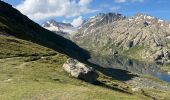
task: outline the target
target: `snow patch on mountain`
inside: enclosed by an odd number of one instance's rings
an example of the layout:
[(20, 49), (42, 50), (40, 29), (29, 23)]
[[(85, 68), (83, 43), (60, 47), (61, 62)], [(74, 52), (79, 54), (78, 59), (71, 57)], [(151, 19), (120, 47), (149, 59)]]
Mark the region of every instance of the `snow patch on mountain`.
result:
[(54, 20), (50, 20), (48, 21), (43, 24), (42, 23), (42, 27), (46, 28), (46, 29), (54, 32), (60, 35), (68, 35), (76, 32), (77, 30), (77, 28), (73, 26), (69, 23), (58, 22)]

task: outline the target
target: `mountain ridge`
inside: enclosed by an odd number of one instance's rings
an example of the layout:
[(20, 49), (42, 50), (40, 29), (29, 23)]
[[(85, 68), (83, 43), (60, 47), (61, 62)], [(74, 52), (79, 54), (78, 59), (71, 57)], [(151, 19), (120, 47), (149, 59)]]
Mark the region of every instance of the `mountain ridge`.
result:
[[(166, 21), (144, 14), (137, 14), (137, 15), (130, 18), (128, 18), (128, 17), (116, 20), (108, 24), (106, 20), (104, 25), (101, 26), (97, 24), (96, 26), (92, 25), (92, 27), (81, 27), (72, 39), (75, 42), (80, 46), (94, 53), (98, 53), (103, 55), (107, 54), (111, 55), (119, 52), (119, 54), (127, 56), (136, 59), (141, 60), (145, 60), (150, 59), (150, 61), (159, 61), (164, 62), (165, 60), (168, 64), (170, 58), (169, 57), (169, 52), (170, 48), (169, 43), (170, 27), (170, 23)], [(96, 16), (92, 18), (99, 18)], [(101, 20), (102, 18), (98, 19)], [(93, 38), (90, 37), (95, 37)]]

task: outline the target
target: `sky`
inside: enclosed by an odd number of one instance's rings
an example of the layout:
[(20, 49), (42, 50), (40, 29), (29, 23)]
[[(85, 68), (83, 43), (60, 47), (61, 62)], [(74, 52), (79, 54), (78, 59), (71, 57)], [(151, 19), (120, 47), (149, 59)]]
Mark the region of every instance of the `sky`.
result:
[(63, 22), (70, 23), (75, 26), (79, 26), (83, 21), (83, 20), (93, 16), (99, 13), (106, 13), (111, 12), (120, 13), (124, 15), (129, 17), (133, 16), (138, 13), (142, 13), (157, 17), (161, 19), (170, 21), (170, 0), (1, 0), (10, 4), (17, 9), (22, 13), (27, 16), (31, 19), (40, 24), (50, 19), (54, 19), (59, 22)]

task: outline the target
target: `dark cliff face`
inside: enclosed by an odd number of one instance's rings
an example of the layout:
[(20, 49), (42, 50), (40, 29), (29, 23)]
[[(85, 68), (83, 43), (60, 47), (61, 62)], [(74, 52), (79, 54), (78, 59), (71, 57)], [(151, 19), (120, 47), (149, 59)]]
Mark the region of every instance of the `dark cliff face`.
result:
[(10, 5), (2, 1), (0, 1), (0, 29), (1, 33), (0, 34), (12, 36), (22, 39), (34, 42), (35, 43), (45, 46), (66, 54), (74, 58), (87, 59), (89, 58), (89, 53), (79, 47), (75, 44), (69, 40), (66, 39), (61, 36), (57, 35), (54, 33), (47, 30), (43, 28), (39, 25), (31, 20), (27, 17), (19, 12), (19, 11), (15, 9)]
[[(127, 56), (131, 58), (141, 60), (152, 61), (156, 60), (169, 62), (169, 58), (170, 42), (170, 23), (169, 23), (158, 18), (143, 14), (137, 14), (137, 15), (130, 18), (126, 18), (121, 15), (116, 15), (118, 16), (111, 18), (116, 20), (109, 21), (111, 20), (105, 20), (109, 18), (106, 16), (115, 16), (115, 14), (100, 14), (96, 16), (95, 16), (85, 23), (86, 26), (82, 26), (77, 34), (74, 36), (73, 41), (74, 41), (81, 46), (95, 53), (98, 53), (102, 55), (110, 54), (108, 55), (114, 54), (114, 52), (118, 52), (119, 54)], [(104, 16), (106, 17), (101, 17)]]

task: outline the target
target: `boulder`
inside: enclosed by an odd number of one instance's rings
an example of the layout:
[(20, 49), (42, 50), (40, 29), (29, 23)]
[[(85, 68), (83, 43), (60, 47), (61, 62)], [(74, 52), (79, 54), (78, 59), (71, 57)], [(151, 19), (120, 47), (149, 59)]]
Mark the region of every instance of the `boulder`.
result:
[(63, 66), (64, 70), (70, 74), (72, 76), (76, 78), (81, 79), (87, 82), (92, 83), (96, 82), (98, 77), (98, 74), (97, 73), (93, 68), (88, 66), (83, 63), (82, 63), (75, 59), (69, 58), (71, 59), (69, 59), (65, 62)]

